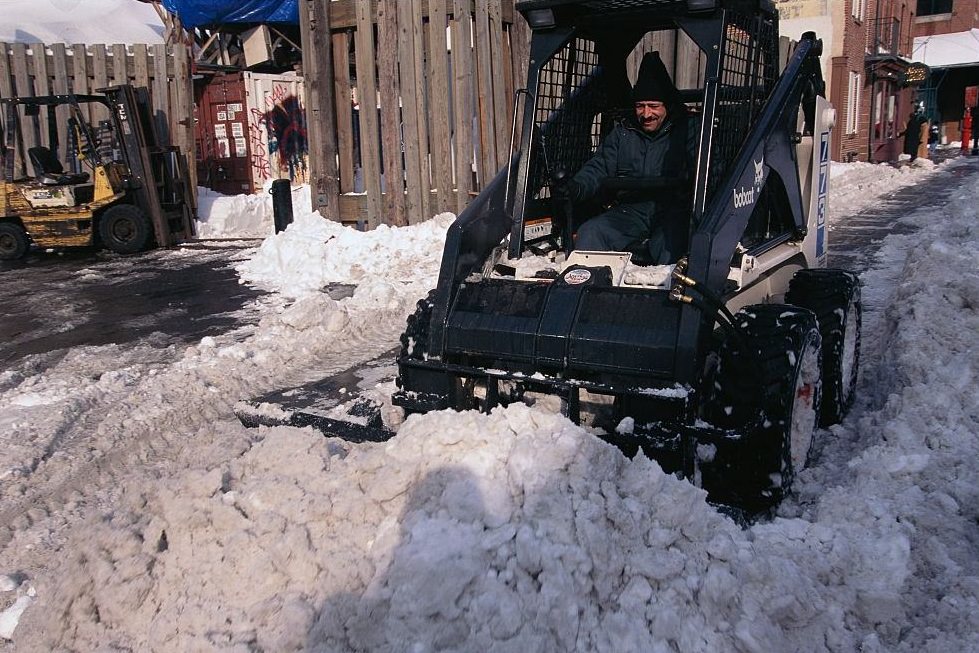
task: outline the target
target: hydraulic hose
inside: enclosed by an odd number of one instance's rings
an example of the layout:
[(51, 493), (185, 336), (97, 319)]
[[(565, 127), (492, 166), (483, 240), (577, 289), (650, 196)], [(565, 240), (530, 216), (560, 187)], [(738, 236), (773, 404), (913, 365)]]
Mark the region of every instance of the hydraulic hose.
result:
[[(739, 348), (743, 351), (747, 349), (747, 340), (742, 331), (738, 327), (734, 316), (716, 294), (699, 284), (693, 279), (687, 276), (683, 272), (686, 268), (686, 259), (681, 259), (674, 268), (671, 277), (677, 282), (670, 294), (672, 300), (690, 304), (708, 316), (737, 341)], [(703, 300), (688, 295), (683, 291), (687, 288), (696, 290)]]

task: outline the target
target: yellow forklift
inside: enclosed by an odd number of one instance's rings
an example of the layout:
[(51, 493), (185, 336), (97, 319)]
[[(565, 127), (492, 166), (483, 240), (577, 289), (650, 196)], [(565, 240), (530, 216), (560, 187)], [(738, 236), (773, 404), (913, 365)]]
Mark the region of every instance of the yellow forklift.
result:
[[(0, 99), (4, 117), (2, 147), (3, 174), (0, 183), (0, 261), (22, 258), (33, 243), (42, 248), (63, 248), (83, 246), (103, 246), (122, 255), (138, 252), (154, 245), (162, 247), (193, 237), (194, 201), (187, 183), (186, 167), (178, 147), (161, 145), (155, 132), (146, 95), (128, 84), (99, 89), (100, 95), (59, 95)], [(21, 120), (21, 110), (37, 132), (42, 109), (46, 111), (52, 148), (40, 146), (25, 148)], [(66, 157), (75, 171), (66, 171), (57, 153), (58, 136), (55, 117), (57, 107), (68, 107)], [(111, 118), (93, 129), (83, 109), (95, 103), (106, 108)], [(27, 175), (26, 162), (33, 167), (33, 176)]]

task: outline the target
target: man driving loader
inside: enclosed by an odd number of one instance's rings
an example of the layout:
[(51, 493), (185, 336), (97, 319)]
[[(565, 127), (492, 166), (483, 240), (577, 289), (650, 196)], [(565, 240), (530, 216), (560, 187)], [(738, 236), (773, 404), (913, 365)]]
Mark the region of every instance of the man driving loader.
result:
[(632, 251), (634, 261), (643, 264), (664, 264), (676, 261), (686, 250), (689, 181), (694, 164), (696, 145), (696, 132), (681, 98), (657, 52), (644, 55), (632, 93), (635, 114), (618, 123), (593, 155), (571, 179), (557, 186), (556, 193), (575, 203), (595, 197), (601, 192), (611, 193), (611, 201), (602, 200), (606, 211), (589, 219), (578, 228), (575, 249), (591, 251)]

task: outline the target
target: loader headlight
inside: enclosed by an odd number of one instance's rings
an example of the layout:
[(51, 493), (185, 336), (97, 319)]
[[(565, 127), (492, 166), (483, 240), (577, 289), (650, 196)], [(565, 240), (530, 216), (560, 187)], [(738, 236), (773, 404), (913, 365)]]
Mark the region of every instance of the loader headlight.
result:
[(526, 18), (531, 28), (536, 29), (544, 29), (553, 28), (555, 24), (554, 14), (552, 9), (536, 9), (527, 11)]

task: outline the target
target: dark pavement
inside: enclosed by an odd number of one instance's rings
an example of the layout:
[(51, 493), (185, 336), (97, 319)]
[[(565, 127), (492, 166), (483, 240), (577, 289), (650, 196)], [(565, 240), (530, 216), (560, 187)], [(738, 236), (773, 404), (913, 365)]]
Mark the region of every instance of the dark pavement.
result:
[(249, 321), (241, 309), (262, 293), (239, 284), (233, 261), (246, 247), (258, 245), (258, 240), (216, 244), (204, 241), (169, 250), (155, 250), (128, 257), (90, 250), (50, 253), (36, 252), (19, 262), (0, 262), (0, 280), (3, 290), (3, 309), (0, 318), (0, 370), (8, 368), (24, 356), (86, 345), (122, 344), (150, 338), (156, 346), (195, 342), (206, 335), (216, 335)]

